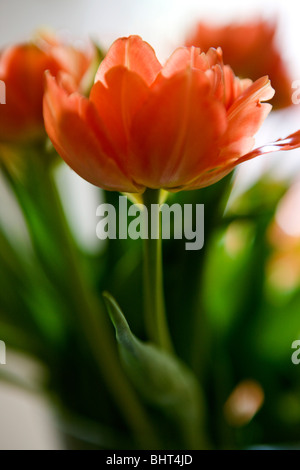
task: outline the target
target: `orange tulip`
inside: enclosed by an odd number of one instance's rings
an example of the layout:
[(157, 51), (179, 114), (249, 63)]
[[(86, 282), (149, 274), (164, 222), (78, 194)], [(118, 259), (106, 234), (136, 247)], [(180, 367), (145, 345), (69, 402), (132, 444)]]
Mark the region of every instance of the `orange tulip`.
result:
[(274, 96), (268, 77), (263, 77), (253, 83), (249, 79), (241, 80), (235, 77), (230, 67), (223, 65), (221, 50), (210, 49), (206, 55), (194, 47), (177, 49), (162, 68), (152, 48), (136, 36), (117, 40), (112, 46), (99, 68), (88, 99), (69, 89), (48, 74), (46, 91), (44, 97), (44, 115), (46, 130), (59, 154), (78, 174), (93, 184), (106, 189), (133, 193), (142, 192), (147, 188), (161, 188), (171, 191), (201, 188), (213, 184), (227, 174), (239, 163), (261, 154), (281, 149), (290, 149), (300, 146), (300, 132), (282, 141), (251, 151), (254, 144), (254, 135), (271, 109), (271, 105), (261, 102)]
[(72, 77), (72, 81), (78, 86), (87, 71), (93, 56), (93, 50), (84, 52), (58, 42), (53, 36), (45, 35), (38, 37), (35, 43), (20, 44), (10, 47), (0, 52), (0, 79), (5, 83), (6, 97), (6, 104), (0, 104), (0, 142), (13, 142), (28, 141), (39, 137), (45, 134), (43, 121), (42, 104), (44, 85), (44, 72), (48, 69), (55, 76), (60, 72), (68, 73)]
[(201, 22), (197, 26), (195, 30), (186, 41), (186, 46), (196, 46), (206, 51), (211, 47), (221, 47), (224, 55), (224, 61), (229, 64), (237, 75), (243, 78), (248, 77), (255, 80), (265, 75), (269, 76), (273, 87), (276, 91), (275, 97), (272, 103), (277, 108), (283, 108), (292, 105), (291, 97), (292, 93), (291, 82), (288, 72), (275, 42), (276, 24), (261, 20), (242, 24), (231, 24), (224, 26), (214, 26)]

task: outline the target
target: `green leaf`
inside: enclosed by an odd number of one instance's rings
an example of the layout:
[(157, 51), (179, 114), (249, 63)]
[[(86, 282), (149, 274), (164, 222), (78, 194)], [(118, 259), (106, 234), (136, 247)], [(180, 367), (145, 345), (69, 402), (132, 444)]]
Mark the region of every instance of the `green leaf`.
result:
[(185, 445), (189, 448), (199, 449), (206, 445), (203, 436), (203, 421), (204, 409), (202, 395), (198, 382), (190, 370), (177, 358), (166, 353), (154, 345), (140, 341), (131, 331), (127, 322), (118, 305), (111, 295), (105, 292), (104, 297), (109, 314), (115, 328), (121, 358), (126, 372), (133, 385), (144, 401), (158, 409), (176, 423), (181, 430)]

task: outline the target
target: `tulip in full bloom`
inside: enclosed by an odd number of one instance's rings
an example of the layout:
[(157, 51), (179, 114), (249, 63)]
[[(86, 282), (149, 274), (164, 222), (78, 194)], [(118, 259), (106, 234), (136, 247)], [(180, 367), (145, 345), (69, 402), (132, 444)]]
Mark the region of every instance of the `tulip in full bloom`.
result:
[(44, 88), (44, 71), (48, 70), (55, 76), (59, 73), (68, 74), (75, 86), (79, 86), (91, 63), (94, 53), (92, 46), (85, 51), (77, 49), (71, 46), (58, 41), (54, 36), (43, 34), (38, 37), (35, 42), (15, 45), (0, 51), (0, 80), (5, 84), (6, 94), (6, 104), (0, 106), (0, 142), (19, 142), (29, 141), (40, 137), (45, 134), (43, 121), (42, 104)]
[(223, 64), (221, 50), (210, 49), (206, 54), (194, 47), (181, 47), (174, 52), (164, 66), (159, 63), (152, 48), (138, 36), (119, 39), (113, 44), (98, 70), (89, 100), (48, 74), (44, 103), (44, 115), (46, 130), (59, 154), (75, 171), (89, 182), (105, 189), (134, 193), (141, 193), (147, 188), (175, 191), (201, 188), (213, 184), (231, 171), (236, 165), (255, 156), (281, 149), (285, 150), (300, 146), (300, 132), (262, 148), (253, 150), (255, 134), (271, 109), (271, 105), (263, 102), (273, 97), (273, 91), (267, 76), (253, 82), (249, 79), (239, 80), (230, 67)]
[(191, 33), (186, 42), (186, 46), (193, 46), (200, 47), (203, 51), (207, 51), (211, 47), (221, 47), (224, 55), (224, 61), (229, 64), (238, 76), (255, 80), (265, 75), (268, 75), (276, 92), (275, 96), (271, 103), (277, 108), (283, 108), (292, 105), (291, 97), (292, 93), (291, 82), (288, 71), (276, 43), (276, 33), (277, 25), (268, 21), (260, 20), (253, 20), (249, 22), (238, 24), (230, 24), (223, 26), (214, 26), (210, 24), (202, 22), (198, 23), (194, 31)]

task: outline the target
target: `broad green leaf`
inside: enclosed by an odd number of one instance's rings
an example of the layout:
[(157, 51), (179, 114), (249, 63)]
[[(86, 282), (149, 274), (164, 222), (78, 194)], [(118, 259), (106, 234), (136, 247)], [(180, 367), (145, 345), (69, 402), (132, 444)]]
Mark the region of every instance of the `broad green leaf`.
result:
[(149, 404), (157, 408), (176, 422), (184, 437), (186, 445), (190, 448), (200, 448), (205, 445), (202, 434), (204, 409), (200, 387), (192, 373), (179, 359), (166, 353), (153, 344), (142, 342), (132, 333), (126, 320), (117, 303), (108, 293), (104, 293), (104, 297), (110, 317), (114, 325), (121, 358), (126, 372), (140, 396)]

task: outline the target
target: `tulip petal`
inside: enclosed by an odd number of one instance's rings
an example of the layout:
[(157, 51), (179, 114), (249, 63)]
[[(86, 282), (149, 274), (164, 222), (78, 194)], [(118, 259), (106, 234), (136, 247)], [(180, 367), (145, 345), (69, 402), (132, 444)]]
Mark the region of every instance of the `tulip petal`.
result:
[(233, 103), (228, 112), (228, 129), (220, 141), (220, 149), (221, 147), (220, 159), (230, 159), (237, 156), (245, 154), (252, 149), (255, 141), (253, 137), (260, 127), (271, 110), (271, 105), (267, 103), (261, 103), (261, 100), (265, 100), (269, 99), (273, 96), (274, 92), (267, 77), (262, 77), (245, 90)]
[(46, 55), (38, 48), (34, 44), (17, 46), (6, 49), (1, 56), (0, 61), (0, 78), (6, 85), (6, 105), (0, 108), (0, 141), (13, 140), (20, 140), (44, 134), (42, 115), (43, 77), (45, 70), (49, 69), (53, 75), (58, 72), (58, 66), (54, 60)]
[(184, 190), (194, 190), (203, 188), (214, 184), (230, 173), (234, 169), (236, 165), (232, 164), (230, 165), (226, 165), (204, 172), (194, 180), (189, 182), (182, 186), (175, 188), (170, 189), (171, 192), (176, 192)]
[(237, 98), (243, 94), (246, 90), (250, 88), (253, 83), (251, 79), (240, 79), (234, 75), (233, 71), (230, 66), (225, 65), (223, 68), (224, 84), (224, 90), (225, 88), (224, 97), (225, 108), (229, 110)]
[(248, 77), (255, 80), (265, 75), (269, 75), (271, 80), (272, 85), (276, 91), (276, 95), (272, 102), (277, 108), (291, 105), (291, 78), (278, 48), (276, 37), (277, 22), (261, 20), (256, 20), (243, 23), (234, 23), (223, 26), (213, 26), (203, 23), (198, 23), (197, 28), (186, 42), (186, 46), (197, 46), (206, 52), (211, 45), (215, 47), (220, 46), (223, 51), (225, 63), (230, 65), (237, 76), (244, 77)]
[(143, 80), (135, 73), (122, 66), (111, 68), (106, 75), (106, 79), (107, 87), (100, 82), (96, 82), (92, 88), (90, 95), (90, 101), (94, 104), (98, 114), (102, 121), (108, 134), (118, 150), (118, 160), (120, 164), (126, 166), (128, 171), (128, 160), (129, 136), (131, 124), (134, 116), (138, 110), (146, 100), (150, 93), (149, 88)]
[(174, 75), (183, 71), (188, 68), (194, 68), (200, 70), (205, 71), (209, 69), (209, 62), (205, 54), (200, 52), (202, 51), (198, 48), (194, 47), (189, 48), (183, 47), (178, 47), (172, 54), (163, 67), (161, 71), (161, 75), (165, 78), (169, 78)]
[(90, 65), (95, 56), (95, 49), (93, 44), (89, 41), (82, 43), (80, 49), (75, 48), (69, 44), (65, 44), (58, 40), (57, 37), (50, 32), (45, 30), (40, 30), (36, 41), (41, 50), (42, 50), (54, 59), (60, 65), (60, 69), (71, 74), (72, 78), (78, 87), (78, 86), (87, 72)]
[(292, 134), (283, 139), (279, 139), (275, 142), (269, 143), (257, 148), (243, 156), (237, 159), (237, 164), (238, 164), (251, 159), (255, 157), (274, 152), (279, 151), (283, 151), (292, 150), (300, 147), (300, 129), (298, 131)]
[[(47, 86), (44, 98), (44, 115), (46, 130), (57, 151), (71, 168), (89, 182), (105, 189), (132, 192), (138, 192), (142, 189), (135, 185), (120, 169), (115, 158), (115, 151), (105, 132), (104, 128), (100, 139), (99, 132), (99, 121), (97, 121), (97, 136), (93, 131), (92, 115), (96, 116), (96, 111), (93, 105), (88, 100), (76, 93), (69, 96), (66, 91), (59, 87), (53, 77), (47, 75)], [(89, 124), (87, 124), (87, 114), (89, 117)]]
[(106, 56), (100, 65), (95, 78), (95, 82), (99, 81), (106, 85), (106, 73), (112, 68), (118, 66), (123, 66), (136, 73), (150, 86), (155, 79), (162, 67), (158, 60), (152, 47), (138, 36), (131, 36), (128, 38), (121, 38), (115, 41), (109, 50)]
[(211, 185), (220, 180), (234, 169), (238, 165), (255, 157), (274, 152), (292, 150), (300, 147), (300, 130), (283, 139), (279, 139), (276, 141), (262, 146), (254, 150), (239, 158), (236, 158), (230, 161), (225, 162), (218, 167), (210, 168), (198, 177), (191, 181), (184, 187), (175, 188), (175, 191), (193, 189), (197, 189)]
[(175, 75), (168, 79), (159, 80), (151, 90), (151, 96), (137, 114), (133, 122), (131, 135), (133, 154), (135, 158), (135, 165), (132, 164), (134, 180), (143, 185), (154, 188), (161, 187), (167, 189), (171, 187), (181, 185), (210, 164), (210, 160), (217, 151), (216, 142), (226, 129), (226, 112), (224, 106), (215, 100), (210, 93), (210, 84), (205, 74), (194, 69), (188, 69), (183, 72)]
[(250, 102), (257, 101), (266, 101), (270, 99), (274, 96), (275, 91), (272, 87), (269, 80), (268, 76), (264, 76), (257, 80), (240, 95), (229, 109), (228, 112), (228, 117), (231, 118), (236, 114), (240, 112), (243, 108), (247, 107)]

